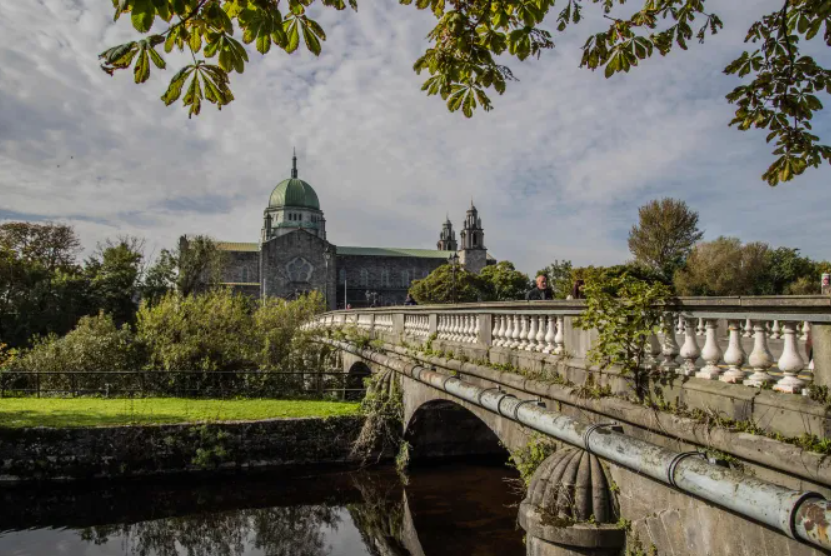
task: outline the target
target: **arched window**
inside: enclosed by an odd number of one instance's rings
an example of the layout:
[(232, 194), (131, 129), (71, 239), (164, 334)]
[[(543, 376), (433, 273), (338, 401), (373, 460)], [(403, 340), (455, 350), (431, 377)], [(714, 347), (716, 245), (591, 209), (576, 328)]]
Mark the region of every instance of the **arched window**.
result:
[(473, 234), (473, 245), (476, 246), (477, 246), (478, 242), (478, 236), (477, 234)]
[(342, 285), (343, 284), (346, 282), (346, 274), (345, 269), (340, 269), (339, 272), (339, 281)]
[(369, 284), (369, 274), (367, 270), (365, 269), (361, 269), (360, 274), (360, 282), (362, 287), (367, 287)]
[(390, 285), (389, 269), (384, 268), (386, 269), (382, 269), (381, 274), (381, 285), (385, 287), (389, 287)]
[(407, 288), (405, 287), (409, 287), (410, 283), (410, 274), (408, 270), (403, 270), (401, 273), (401, 286)]
[(249, 270), (246, 266), (242, 268), (241, 277), (241, 282), (246, 283), (250, 282), (249, 281)]

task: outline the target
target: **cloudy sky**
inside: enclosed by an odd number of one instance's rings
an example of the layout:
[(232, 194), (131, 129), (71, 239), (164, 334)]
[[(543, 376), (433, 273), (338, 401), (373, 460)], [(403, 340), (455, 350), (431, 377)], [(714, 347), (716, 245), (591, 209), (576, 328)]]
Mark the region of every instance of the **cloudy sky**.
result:
[[(321, 22), (329, 35), (319, 59), (302, 50), (290, 56), (274, 48), (265, 58), (252, 50), (252, 64), (231, 83), (237, 100), (220, 113), (207, 104), (201, 116), (190, 121), (181, 106), (166, 108), (159, 99), (174, 70), (154, 71), (149, 82), (137, 87), (127, 71), (110, 78), (99, 69), (97, 53), (134, 36), (127, 17), (113, 24), (110, 0), (27, 0), (0, 4), (0, 220), (58, 220), (73, 223), (88, 248), (108, 237), (129, 233), (145, 237), (152, 249), (172, 245), (181, 233), (206, 233), (223, 240), (256, 241), (271, 188), (289, 174), (292, 145), (298, 148), (300, 175), (315, 187), (326, 215), (330, 242), (341, 245), (433, 248), (446, 212), (458, 227), (472, 197), (481, 213), (491, 254), (530, 272), (555, 259), (571, 259), (576, 264), (609, 264), (627, 260), (626, 237), (641, 204), (660, 195), (683, 198), (699, 213), (707, 238), (728, 235), (798, 248), (814, 258), (831, 258), (830, 169), (811, 170), (800, 180), (771, 189), (759, 177), (771, 160), (762, 132), (741, 133), (726, 126), (733, 111), (723, 98), (738, 82), (720, 71), (742, 48), (741, 40), (753, 17), (775, 8), (777, 1), (736, 2), (713, 0), (711, 9), (723, 15), (726, 31), (703, 45), (649, 62), (631, 74), (610, 79), (577, 67), (584, 38), (605, 26), (595, 17), (556, 39), (558, 47), (538, 60), (508, 62), (518, 78), (489, 114), (479, 111), (471, 121), (447, 111), (438, 97), (425, 97), (411, 65), (427, 45), (424, 37), (434, 23), (430, 15), (391, 1), (362, 1), (359, 13), (312, 8), (311, 16)], [(818, 134), (831, 143), (831, 117), (827, 112), (815, 122)]]

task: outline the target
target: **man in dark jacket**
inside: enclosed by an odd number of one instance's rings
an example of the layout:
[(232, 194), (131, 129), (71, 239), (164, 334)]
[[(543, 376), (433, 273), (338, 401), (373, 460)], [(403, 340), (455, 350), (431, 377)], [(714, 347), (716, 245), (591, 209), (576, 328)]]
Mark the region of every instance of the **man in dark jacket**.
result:
[(404, 305), (406, 306), (410, 306), (417, 305), (417, 303), (413, 297), (408, 293), (405, 300)]
[(544, 275), (540, 275), (535, 278), (536, 286), (525, 293), (525, 300), (549, 300), (553, 299), (553, 293), (547, 283), (547, 277)]

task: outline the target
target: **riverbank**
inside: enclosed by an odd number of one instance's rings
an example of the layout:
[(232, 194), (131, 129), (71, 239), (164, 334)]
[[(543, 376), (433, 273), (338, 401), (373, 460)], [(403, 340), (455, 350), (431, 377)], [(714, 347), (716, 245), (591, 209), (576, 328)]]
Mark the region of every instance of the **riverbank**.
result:
[(352, 463), (351, 450), (365, 419), (358, 415), (221, 422), (67, 428), (55, 427), (0, 427), (0, 482), (15, 482), (31, 480), (65, 480), (128, 477), (191, 472), (224, 471), (298, 465)]

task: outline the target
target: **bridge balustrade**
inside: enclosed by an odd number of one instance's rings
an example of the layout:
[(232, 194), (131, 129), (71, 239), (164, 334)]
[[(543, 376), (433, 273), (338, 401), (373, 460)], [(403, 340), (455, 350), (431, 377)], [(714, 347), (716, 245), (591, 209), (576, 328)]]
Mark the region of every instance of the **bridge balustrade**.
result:
[[(815, 327), (831, 331), (831, 298), (824, 296), (789, 296), (781, 297), (684, 298), (665, 312), (662, 325), (647, 343), (645, 365), (657, 373), (673, 374), (758, 388), (771, 388), (784, 393), (805, 394), (814, 379), (813, 349), (809, 340)], [(598, 332), (576, 328), (574, 320), (584, 309), (583, 301), (498, 303), (373, 308), (331, 312), (319, 315), (309, 328), (338, 328), (351, 326), (383, 337), (393, 343), (439, 341), (450, 346), (473, 347), (537, 354), (554, 358), (584, 359)]]

